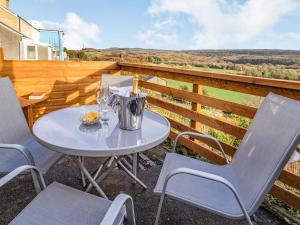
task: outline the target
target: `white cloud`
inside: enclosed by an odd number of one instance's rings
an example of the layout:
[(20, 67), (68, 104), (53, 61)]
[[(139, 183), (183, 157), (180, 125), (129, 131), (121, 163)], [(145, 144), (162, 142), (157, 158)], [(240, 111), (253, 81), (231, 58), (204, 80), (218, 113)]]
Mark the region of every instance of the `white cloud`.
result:
[(197, 25), (197, 30), (193, 37), (194, 43), (194, 47), (199, 48), (235, 48), (241, 46), (245, 43), (253, 41), (256, 38), (266, 35), (272, 31), (274, 27), (281, 18), (293, 12), (300, 11), (300, 0), (247, 0), (243, 2), (236, 0), (175, 0), (152, 0), (150, 7), (149, 6), (148, 11), (152, 16), (157, 16), (163, 13), (167, 13), (171, 15), (181, 13), (188, 15)]
[(153, 25), (150, 29), (138, 32), (137, 35), (137, 39), (143, 42), (147, 47), (158, 48), (164, 46), (171, 46), (177, 43), (177, 35), (173, 32), (171, 32), (172, 27), (176, 24), (176, 21), (172, 19), (168, 19), (166, 20), (160, 21), (153, 24)]
[(90, 47), (99, 45), (100, 41), (100, 29), (97, 24), (88, 22), (81, 17), (75, 13), (70, 12), (66, 14), (66, 17), (63, 22), (56, 22), (44, 20), (42, 21), (35, 21), (31, 20), (30, 22), (37, 28), (42, 29), (58, 29), (63, 30), (65, 34), (64, 37), (64, 42), (65, 46), (69, 49), (80, 49), (84, 46), (85, 47)]
[(34, 27), (38, 29), (45, 29), (44, 24), (43, 26), (42, 22), (35, 20), (28, 20), (29, 23)]

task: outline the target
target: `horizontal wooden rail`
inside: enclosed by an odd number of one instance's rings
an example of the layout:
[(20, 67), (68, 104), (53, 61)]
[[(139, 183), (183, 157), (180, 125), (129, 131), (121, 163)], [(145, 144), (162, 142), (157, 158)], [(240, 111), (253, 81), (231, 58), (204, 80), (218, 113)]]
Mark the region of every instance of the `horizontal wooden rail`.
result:
[(261, 96), (266, 96), (269, 92), (273, 92), (281, 95), (300, 100), (300, 82), (274, 79), (262, 78), (246, 76), (214, 73), (199, 71), (178, 69), (166, 67), (155, 66), (149, 65), (145, 65), (126, 63), (120, 62), (122, 63), (118, 63), (123, 71), (126, 71), (146, 75), (150, 75), (175, 80), (214, 87), (244, 93)]
[(278, 179), (284, 183), (290, 186), (299, 190), (300, 190), (300, 176), (297, 175), (285, 169), (284, 169)]
[[(195, 153), (197, 153), (206, 158), (218, 164), (225, 164), (225, 162), (224, 158), (220, 155), (217, 154), (205, 147), (204, 147), (189, 139), (183, 137), (179, 139), (179, 143), (191, 150)], [(177, 135), (175, 132), (171, 131), (169, 137), (174, 140), (175, 139)]]
[(195, 102), (200, 104), (203, 105), (216, 108), (221, 110), (225, 112), (232, 113), (250, 118), (253, 118), (257, 110), (256, 108), (243, 105), (210, 97), (193, 93), (194, 92), (190, 92), (169, 87), (144, 81), (140, 80), (139, 82), (139, 86), (143, 88), (149, 89), (155, 91), (179, 98), (192, 102)]
[[(190, 131), (200, 133), (202, 133), (190, 127), (183, 124), (172, 119), (167, 117), (170, 122), (172, 128), (176, 129), (177, 130), (182, 132), (186, 131)], [(233, 156), (236, 150), (236, 148), (232, 146), (221, 141), (220, 142), (226, 154)], [(200, 138), (195, 137), (195, 139), (199, 140), (204, 143), (213, 148), (218, 149), (219, 149), (219, 146), (214, 142), (208, 139)]]
[(296, 194), (295, 193), (285, 189), (285, 188), (280, 187), (279, 185), (275, 184), (272, 188), (270, 192), (274, 197), (276, 197), (289, 205), (295, 208), (296, 209), (300, 210), (300, 196)]
[(225, 133), (232, 135), (238, 138), (238, 139), (242, 139), (246, 132), (246, 129), (239, 127), (223, 121), (204, 115), (181, 106), (158, 99), (151, 96), (147, 97), (148, 102), (159, 107), (175, 113), (187, 118), (197, 121), (212, 128), (222, 131)]

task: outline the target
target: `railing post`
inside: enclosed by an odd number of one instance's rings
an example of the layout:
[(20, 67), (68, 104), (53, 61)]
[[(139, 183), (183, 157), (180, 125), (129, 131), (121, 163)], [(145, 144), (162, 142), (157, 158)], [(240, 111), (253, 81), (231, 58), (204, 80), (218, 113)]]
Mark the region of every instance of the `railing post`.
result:
[[(193, 84), (193, 93), (202, 94), (202, 86), (198, 84)], [(192, 103), (192, 110), (198, 112), (202, 111), (201, 110), (201, 104), (193, 102)], [(200, 131), (200, 123), (196, 121), (192, 120), (191, 121), (191, 127), (197, 130), (198, 131)]]
[(0, 61), (1, 63), (4, 59), (4, 55), (3, 48), (0, 48)]
[(0, 78), (2, 75), (1, 73), (3, 69), (4, 56), (4, 53), (2, 48), (0, 48)]

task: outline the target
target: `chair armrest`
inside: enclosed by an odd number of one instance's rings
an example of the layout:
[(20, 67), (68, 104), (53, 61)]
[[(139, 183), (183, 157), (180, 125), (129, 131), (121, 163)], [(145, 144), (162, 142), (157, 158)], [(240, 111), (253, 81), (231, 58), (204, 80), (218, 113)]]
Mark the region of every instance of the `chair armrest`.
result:
[(135, 218), (134, 207), (132, 198), (128, 195), (124, 194), (119, 194), (114, 200), (109, 208), (100, 224), (101, 225), (111, 225), (115, 224), (117, 217), (125, 205), (126, 208), (126, 212), (128, 223), (130, 225), (135, 225)]
[(46, 187), (44, 179), (42, 174), (38, 168), (34, 166), (30, 165), (24, 165), (17, 168), (0, 179), (0, 187), (4, 186), (7, 183), (24, 171), (26, 170), (30, 170), (35, 172), (35, 173), (39, 175), (40, 181), (41, 184), (43, 189), (47, 188)]
[(163, 190), (163, 195), (165, 195), (166, 188), (169, 180), (173, 177), (179, 174), (186, 174), (206, 179), (218, 182), (228, 187), (234, 195), (246, 219), (249, 223), (250, 224), (252, 224), (250, 217), (241, 198), (232, 183), (223, 177), (214, 174), (196, 170), (188, 168), (176, 168), (168, 174), (164, 183)]
[(218, 145), (219, 149), (221, 152), (227, 164), (229, 163), (229, 161), (222, 146), (219, 141), (215, 138), (209, 135), (202, 134), (194, 132), (186, 131), (188, 132), (183, 132), (179, 134), (178, 134), (173, 143), (172, 153), (173, 152), (175, 152), (177, 143), (179, 138), (182, 136), (186, 135), (191, 136), (199, 137), (209, 139), (213, 141)]
[(22, 154), (26, 160), (26, 163), (30, 165), (35, 165), (34, 159), (32, 155), (29, 150), (25, 147), (21, 145), (15, 144), (1, 144), (0, 142), (0, 152), (2, 148), (3, 149), (11, 149), (16, 150)]

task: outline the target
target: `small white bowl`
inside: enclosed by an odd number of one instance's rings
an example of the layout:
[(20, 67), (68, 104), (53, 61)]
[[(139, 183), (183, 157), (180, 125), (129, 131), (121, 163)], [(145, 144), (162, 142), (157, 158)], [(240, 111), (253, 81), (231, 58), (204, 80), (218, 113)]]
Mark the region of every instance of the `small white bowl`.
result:
[(93, 125), (99, 123), (99, 122), (101, 118), (100, 112), (99, 114), (98, 112), (98, 116), (95, 120), (89, 121), (84, 120), (84, 117), (88, 114), (83, 115), (80, 119), (81, 123), (84, 125)]

